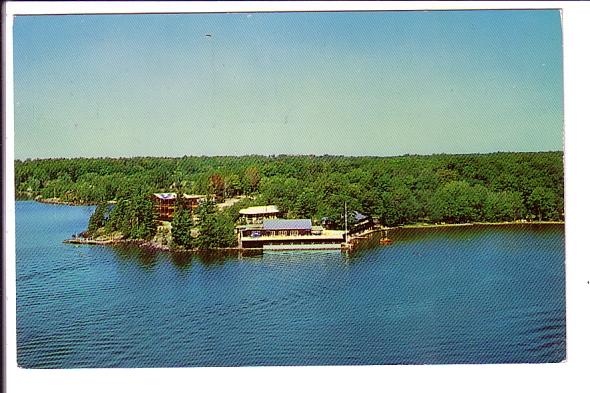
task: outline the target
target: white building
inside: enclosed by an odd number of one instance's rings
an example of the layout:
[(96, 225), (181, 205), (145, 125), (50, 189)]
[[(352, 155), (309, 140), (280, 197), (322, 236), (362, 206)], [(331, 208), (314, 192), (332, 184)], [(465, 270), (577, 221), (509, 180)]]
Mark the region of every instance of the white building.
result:
[(263, 220), (268, 219), (276, 219), (280, 215), (280, 211), (277, 206), (273, 205), (269, 205), (265, 206), (255, 206), (243, 209), (239, 211), (241, 218), (248, 224), (262, 224)]

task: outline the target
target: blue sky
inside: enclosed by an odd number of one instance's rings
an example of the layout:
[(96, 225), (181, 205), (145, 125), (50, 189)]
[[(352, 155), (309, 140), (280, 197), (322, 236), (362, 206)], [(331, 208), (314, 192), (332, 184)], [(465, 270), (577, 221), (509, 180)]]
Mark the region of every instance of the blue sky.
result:
[(59, 157), (284, 154), (399, 155), (412, 154), (563, 150), (563, 97), (562, 40), (559, 10), (520, 11), (464, 11), (123, 15), (17, 16), (14, 22), (15, 158)]

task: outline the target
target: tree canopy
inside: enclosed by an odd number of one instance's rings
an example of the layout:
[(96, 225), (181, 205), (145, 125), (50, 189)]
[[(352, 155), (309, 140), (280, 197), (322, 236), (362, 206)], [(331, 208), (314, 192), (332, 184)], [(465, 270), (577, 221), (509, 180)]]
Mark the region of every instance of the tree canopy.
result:
[[(155, 192), (170, 192), (181, 186), (185, 193), (203, 194), (214, 193), (221, 199), (244, 194), (255, 196), (257, 204), (276, 204), (291, 218), (312, 218), (315, 223), (327, 216), (339, 225), (343, 224), (343, 206), (346, 201), (349, 208), (382, 220), (387, 226), (416, 222), (447, 222), (498, 221), (525, 218), (531, 220), (559, 220), (564, 218), (564, 180), (562, 152), (539, 152), (535, 153), (506, 153), (385, 157), (301, 156), (249, 156), (158, 158), (143, 157), (129, 158), (92, 158), (15, 160), (15, 184), (18, 198), (55, 198), (74, 203), (96, 203), (116, 201), (116, 206), (110, 213), (106, 225), (111, 225), (133, 237), (152, 233), (148, 194)], [(218, 220), (235, 221), (235, 211)], [(201, 225), (214, 225), (206, 220)]]
[(234, 232), (234, 222), (228, 214), (218, 212), (213, 201), (205, 201), (199, 206), (197, 215), (198, 225), (198, 234), (195, 243), (198, 249), (210, 249), (235, 246), (237, 241)]

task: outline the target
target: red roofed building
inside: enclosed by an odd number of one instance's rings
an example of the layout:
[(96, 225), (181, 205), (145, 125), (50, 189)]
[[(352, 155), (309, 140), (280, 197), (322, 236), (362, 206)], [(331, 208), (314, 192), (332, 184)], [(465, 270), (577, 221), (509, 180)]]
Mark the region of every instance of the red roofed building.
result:
[[(164, 221), (170, 221), (173, 217), (175, 208), (177, 193), (156, 193), (151, 196), (158, 215), (158, 219)], [(202, 201), (206, 199), (207, 195), (200, 195), (182, 194), (185, 200), (192, 213), (194, 214), (196, 209)]]

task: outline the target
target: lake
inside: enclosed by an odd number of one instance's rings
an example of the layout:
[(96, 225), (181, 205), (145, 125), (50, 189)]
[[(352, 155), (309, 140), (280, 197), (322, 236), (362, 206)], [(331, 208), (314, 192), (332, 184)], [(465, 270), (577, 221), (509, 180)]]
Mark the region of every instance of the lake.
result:
[(62, 244), (62, 240), (85, 229), (93, 207), (50, 205), (29, 201), (17, 201), (16, 206), (17, 339), (18, 365), (29, 368), (247, 366), (254, 365), (324, 365), (560, 362), (565, 359), (565, 306), (564, 225), (526, 225), (397, 230), (391, 245), (366, 249), (347, 256), (339, 251), (266, 252), (255, 257), (206, 257), (145, 251), (135, 248)]

